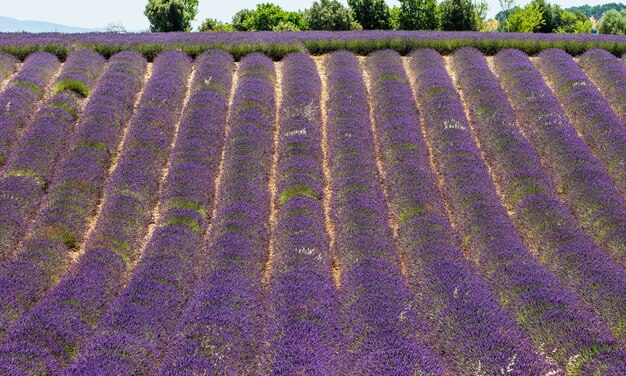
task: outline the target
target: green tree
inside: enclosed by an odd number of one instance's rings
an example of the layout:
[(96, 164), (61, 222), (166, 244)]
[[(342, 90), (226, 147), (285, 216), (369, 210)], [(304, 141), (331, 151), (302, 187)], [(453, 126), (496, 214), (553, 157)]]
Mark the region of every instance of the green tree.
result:
[(540, 25), (545, 22), (541, 8), (536, 4), (531, 2), (531, 3), (522, 8), (518, 8), (511, 12), (506, 20), (506, 29), (511, 32), (531, 33)]
[(348, 4), (352, 10), (355, 18), (360, 25), (366, 30), (385, 30), (391, 28), (391, 18), (389, 9), (384, 0), (348, 0)]
[(584, 13), (580, 12), (574, 13), (564, 10), (557, 14), (556, 22), (557, 28), (553, 30), (556, 33), (569, 33), (586, 34), (591, 33), (592, 27), (591, 21), (587, 17)]
[(436, 9), (437, 5), (435, 0), (400, 0), (401, 5), (399, 9), (398, 22), (399, 29), (406, 30), (433, 30), (437, 28), (438, 24), (436, 14)]
[(144, 10), (144, 14), (148, 19), (150, 23), (150, 31), (155, 32), (186, 31), (191, 31), (191, 23), (195, 18), (198, 12), (198, 0), (149, 0)]
[(319, 2), (315, 1), (312, 6), (303, 12), (303, 19), (309, 30), (326, 30), (330, 31), (349, 30), (357, 30), (362, 28), (355, 20), (351, 10), (336, 0), (320, 0)]
[(208, 18), (199, 26), (198, 31), (204, 32), (215, 31), (233, 31), (233, 27), (231, 24), (220, 21), (216, 19)]
[(248, 27), (246, 22), (248, 18), (252, 15), (253, 11), (249, 9), (243, 9), (235, 13), (235, 14), (232, 19), (232, 25), (235, 31), (250, 31), (246, 28)]
[(476, 31), (475, 12), (475, 7), (471, 0), (444, 0), (439, 6), (439, 11), (441, 19), (441, 29), (447, 31), (469, 31), (473, 30)]
[(601, 34), (607, 34), (622, 35), (626, 34), (626, 9), (619, 12), (615, 9), (611, 9), (603, 14), (598, 24), (598, 32)]
[(475, 22), (474, 30), (481, 31), (485, 25), (487, 15), (489, 8), (488, 3), (484, 0), (480, 0), (474, 4), (474, 24)]
[[(296, 12), (288, 12), (283, 10), (279, 5), (268, 3), (257, 4), (257, 8), (251, 12), (244, 22), (244, 27), (250, 31), (262, 31), (281, 30), (281, 28), (287, 28), (290, 30), (302, 30), (306, 28), (306, 26), (300, 14)], [(291, 26), (287, 24), (291, 22)], [(278, 26), (282, 23), (281, 27)]]

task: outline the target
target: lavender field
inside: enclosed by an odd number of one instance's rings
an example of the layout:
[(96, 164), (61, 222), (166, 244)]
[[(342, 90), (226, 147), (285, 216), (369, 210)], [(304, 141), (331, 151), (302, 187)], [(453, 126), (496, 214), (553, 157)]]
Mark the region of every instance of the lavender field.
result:
[(517, 49), (499, 48), (491, 57), (471, 46), (443, 55), (435, 49), (419, 48), (403, 56), (393, 49), (379, 49), (364, 56), (343, 50), (315, 56), (307, 51), (286, 52), (280, 59), (256, 51), (239, 57), (215, 48), (193, 56), (172, 48), (149, 57), (133, 49), (102, 55), (102, 50), (72, 49), (60, 56), (41, 50), (18, 57), (0, 51), (0, 375), (626, 375), (626, 59), (593, 47), (574, 57), (562, 49), (546, 48), (531, 56)]

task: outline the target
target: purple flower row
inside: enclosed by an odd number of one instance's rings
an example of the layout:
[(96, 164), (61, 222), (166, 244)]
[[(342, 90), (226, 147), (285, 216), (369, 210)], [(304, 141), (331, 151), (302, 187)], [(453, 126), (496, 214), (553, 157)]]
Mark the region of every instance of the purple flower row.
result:
[(46, 89), (60, 65), (56, 57), (51, 54), (43, 52), (30, 54), (17, 74), (13, 76), (0, 96), (0, 166), (3, 166), (20, 134), (21, 130), (25, 127), (43, 97)]
[(27, 369), (36, 365), (30, 362), (33, 356), (40, 360), (36, 366), (44, 372), (55, 373), (75, 357), (82, 346), (94, 333), (94, 329), (105, 313), (109, 303), (119, 294), (130, 266), (138, 256), (142, 236), (146, 233), (152, 210), (156, 203), (162, 169), (169, 154), (175, 123), (180, 112), (187, 86), (190, 64), (188, 57), (180, 52), (169, 51), (158, 55), (153, 67), (153, 75), (147, 85), (129, 129), (119, 161), (108, 183), (100, 216), (91, 237), (86, 240), (85, 251), (73, 266), (65, 248), (51, 242), (53, 251), (36, 248), (40, 253), (32, 256), (31, 279), (24, 287), (16, 285), (20, 278), (11, 278), (11, 289), (17, 291), (10, 297), (22, 303), (17, 307), (24, 308), (61, 276), (64, 277), (35, 307), (12, 328), (0, 351), (3, 357), (12, 360), (13, 369)]
[[(26, 129), (12, 151), (0, 181), (0, 219), (2, 223), (3, 241), (0, 245), (0, 253), (5, 259), (14, 255), (15, 246), (24, 234), (30, 221), (35, 215), (41, 200), (54, 177), (56, 166), (67, 144), (67, 140), (75, 132), (75, 126), (84, 105), (82, 98), (70, 90), (60, 90), (37, 112), (33, 121)], [(101, 56), (94, 51), (84, 50), (70, 55), (61, 72), (58, 82), (71, 71), (84, 68), (96, 77), (102, 72), (105, 62)], [(89, 81), (85, 85), (94, 83)]]
[(505, 93), (480, 52), (474, 49), (465, 48), (453, 54), (452, 65), (464, 94), (474, 128), (474, 133), (481, 147), (485, 159), (492, 170), (492, 176), (500, 188), (503, 200), (513, 213), (512, 217), (526, 243), (534, 250), (540, 263), (557, 276), (563, 285), (569, 286), (604, 324), (591, 317), (587, 319), (601, 336), (592, 339), (576, 362), (585, 367), (587, 372), (609, 366), (615, 372), (626, 372), (626, 355), (615, 350), (618, 344), (607, 334), (608, 330), (604, 322), (612, 329), (616, 338), (623, 339), (621, 324), (626, 317), (626, 307), (623, 303), (626, 290), (626, 274), (621, 266), (614, 264), (576, 224), (575, 219), (558, 199), (534, 149), (517, 128), (515, 115)]
[(626, 206), (613, 185), (610, 177), (572, 127), (556, 97), (547, 86), (541, 75), (527, 56), (518, 50), (506, 50), (499, 53), (494, 60), (495, 69), (518, 117), (525, 120), (519, 123), (522, 131), (535, 148), (544, 167), (547, 171), (560, 197), (574, 214), (585, 230), (591, 235), (602, 251), (606, 253), (622, 266), (626, 265)]
[(269, 276), (270, 281), (267, 305), (267, 348), (263, 350), (262, 373), (275, 375), (292, 374), (307, 374), (340, 375), (345, 357), (338, 317), (338, 297), (331, 273), (332, 259), (329, 247), (329, 237), (326, 231), (323, 203), (324, 190), (323, 157), (321, 146), (321, 82), (315, 62), (305, 54), (295, 53), (287, 56), (283, 61), (282, 96), (283, 100), (280, 110), (280, 134), (278, 150), (277, 176), (276, 219), (273, 259)]
[(522, 374), (532, 374), (549, 371), (550, 367), (538, 356), (532, 344), (520, 328), (499, 305), (491, 289), (477, 274), (458, 247), (442, 203), (434, 175), (430, 169), (427, 148), (421, 133), (419, 116), (412, 90), (399, 54), (393, 51), (379, 51), (367, 57), (367, 69), (371, 82), (371, 97), (380, 147), (384, 152), (381, 156), (385, 171), (392, 216), (397, 224), (398, 248), (404, 255), (409, 283), (416, 293), (419, 304), (418, 309), (423, 315), (432, 319), (433, 330), (438, 333), (437, 344), (456, 374), (473, 374), (481, 372), (496, 374), (509, 367)]
[(19, 61), (12, 55), (2, 52), (0, 55), (0, 83), (16, 72), (18, 63)]
[(191, 86), (192, 94), (187, 104), (174, 149), (170, 169), (162, 191), (159, 222), (140, 262), (120, 297), (114, 302), (97, 329), (101, 334), (95, 337), (85, 349), (77, 362), (65, 373), (79, 375), (92, 372), (107, 374), (153, 374), (158, 368), (167, 343), (161, 339), (171, 337), (177, 319), (189, 297), (195, 274), (191, 272), (199, 258), (198, 251), (201, 247), (214, 195), (214, 183), (222, 148), (234, 62), (230, 55), (222, 51), (212, 51), (199, 56), (194, 64), (196, 72)]
[(615, 345), (607, 329), (585, 311), (575, 296), (535, 260), (523, 243), (518, 232), (501, 205), (486, 167), (473, 140), (461, 100), (446, 70), (443, 58), (433, 50), (419, 50), (411, 55), (410, 67), (416, 76), (415, 87), (419, 105), (424, 115), (424, 125), (437, 167), (442, 174), (446, 184), (445, 189), (453, 214), (453, 219), (476, 266), (497, 294), (503, 307), (510, 312), (531, 338), (537, 349), (546, 353), (561, 367), (565, 369), (570, 361), (587, 361), (594, 346)]
[(328, 86), (328, 98), (325, 104), (328, 110), (328, 142), (332, 191), (331, 198), (331, 213), (336, 232), (336, 250), (341, 272), (341, 292), (342, 316), (347, 354), (346, 365), (353, 374), (443, 374), (446, 368), (442, 360), (430, 349), (432, 332), (424, 317), (420, 316), (411, 292), (399, 268), (399, 257), (392, 241), (392, 233), (387, 220), (387, 206), (379, 181), (378, 171), (376, 166), (368, 98), (359, 62), (353, 54), (346, 52), (337, 52), (325, 57), (324, 65)]
[(622, 198), (626, 200), (626, 129), (605, 99), (570, 55), (561, 50), (551, 49), (542, 52), (537, 62), (539, 69), (553, 87), (571, 124), (586, 142), (596, 157), (606, 168)]
[(621, 60), (604, 50), (598, 49), (592, 49), (581, 56), (578, 62), (585, 72), (591, 79), (598, 89), (609, 103), (616, 114), (621, 121), (622, 125), (626, 126), (626, 68)]
[(238, 82), (231, 107), (230, 126), (225, 143), (225, 156), (218, 195), (219, 199), (211, 230), (206, 266), (201, 279), (195, 287), (194, 295), (178, 323), (175, 336), (168, 345), (169, 351), (163, 363), (162, 375), (196, 374), (255, 374), (262, 336), (261, 325), (262, 279), (268, 253), (269, 239), (269, 228), (268, 224), (270, 199), (268, 186), (272, 151), (272, 137), (275, 120), (275, 71), (272, 61), (263, 54), (250, 54), (239, 63)]

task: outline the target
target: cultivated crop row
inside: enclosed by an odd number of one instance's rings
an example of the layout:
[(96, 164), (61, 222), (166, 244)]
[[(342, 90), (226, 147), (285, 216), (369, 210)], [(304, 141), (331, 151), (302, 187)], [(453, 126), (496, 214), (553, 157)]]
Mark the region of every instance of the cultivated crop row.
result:
[(210, 50), (192, 60), (182, 51), (162, 51), (150, 65), (138, 52), (124, 51), (105, 59), (90, 49), (72, 52), (63, 65), (50, 53), (34, 53), (21, 64), (9, 55), (0, 55), (0, 146), (0, 289), (0, 371), (9, 374), (218, 374), (431, 375), (626, 374), (626, 261), (626, 203), (620, 190), (624, 126), (619, 117), (623, 62), (599, 50), (591, 51), (577, 61), (557, 50), (545, 51), (534, 61), (520, 51), (506, 50), (487, 60), (477, 49), (463, 48), (444, 59), (436, 50), (420, 49), (405, 57), (392, 50), (374, 52), (364, 59), (342, 50), (318, 59), (296, 52), (275, 63), (267, 56), (253, 52), (238, 63), (225, 51)]

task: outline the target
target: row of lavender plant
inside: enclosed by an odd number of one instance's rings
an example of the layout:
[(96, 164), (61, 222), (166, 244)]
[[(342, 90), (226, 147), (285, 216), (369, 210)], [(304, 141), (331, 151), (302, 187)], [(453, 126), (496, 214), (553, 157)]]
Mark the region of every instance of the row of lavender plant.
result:
[(4, 165), (12, 147), (16, 141), (27, 122), (36, 111), (34, 110), (43, 98), (46, 89), (52, 79), (54, 74), (59, 68), (59, 63), (56, 57), (51, 54), (43, 52), (30, 54), (19, 71), (10, 79), (0, 97), (0, 166)]
[[(25, 233), (30, 222), (35, 215), (40, 203), (55, 175), (55, 167), (65, 148), (68, 139), (72, 134), (84, 104), (84, 97), (70, 88), (60, 86), (56, 93), (37, 113), (33, 121), (27, 128), (11, 154), (0, 179), (0, 213), (3, 223), (0, 253), (5, 260), (14, 256), (16, 245)], [(83, 50), (70, 55), (55, 85), (70, 79), (81, 83), (87, 88), (93, 87), (97, 78), (103, 69), (105, 61), (100, 55), (93, 51)]]
[(622, 266), (626, 265), (626, 205), (617, 192), (609, 176), (571, 126), (556, 97), (546, 85), (541, 75), (527, 56), (518, 50), (504, 50), (495, 57), (494, 66), (518, 118), (523, 119), (519, 124), (526, 137), (535, 148), (544, 167), (547, 171), (560, 197), (574, 214), (583, 227), (592, 237), (601, 249)]
[(329, 237), (326, 231), (323, 203), (324, 190), (323, 157), (321, 146), (321, 82), (315, 62), (308, 56), (298, 53), (289, 55), (283, 61), (282, 97), (283, 101), (280, 110), (280, 136), (279, 140), (276, 189), (276, 218), (273, 260), (271, 266), (267, 308), (268, 314), (266, 334), (262, 373), (275, 375), (290, 374), (342, 374), (342, 363), (345, 359), (341, 333), (338, 320), (338, 298), (331, 271), (332, 259), (329, 247)]
[[(74, 136), (71, 140), (69, 150), (61, 164), (56, 178), (49, 190), (42, 208), (24, 242), (25, 253), (24, 257), (36, 258), (37, 250), (43, 244), (54, 244), (52, 248), (62, 250), (57, 256), (59, 261), (51, 261), (49, 267), (61, 271), (69, 261), (67, 257), (78, 252), (87, 231), (90, 219), (96, 214), (98, 202), (101, 197), (113, 158), (119, 145), (124, 128), (132, 115), (136, 98), (142, 86), (147, 62), (136, 52), (122, 52), (110, 58), (108, 69), (103, 75), (93, 94), (93, 98), (86, 107)], [(52, 267), (53, 262), (61, 263)]]
[(336, 231), (336, 250), (341, 270), (341, 305), (347, 356), (345, 363), (351, 373), (360, 375), (401, 374), (442, 374), (447, 371), (444, 362), (431, 348), (433, 328), (428, 325), (425, 317), (420, 316), (410, 289), (401, 272), (398, 253), (393, 244), (391, 230), (387, 221), (387, 206), (380, 184), (375, 158), (367, 93), (358, 60), (353, 54), (341, 51), (327, 56), (324, 62), (329, 97), (324, 105), (328, 108), (328, 140), (331, 180), (331, 215)]
[(215, 217), (211, 229), (206, 268), (202, 272), (202, 277), (195, 287), (195, 293), (180, 319), (176, 329), (176, 334), (168, 345), (169, 350), (160, 373), (165, 375), (196, 374), (256, 374), (262, 335), (261, 321), (262, 295), (262, 281), (269, 248), (269, 228), (268, 221), (270, 209), (269, 179), (272, 151), (272, 138), (275, 121), (275, 72), (273, 62), (263, 54), (250, 54), (239, 63), (238, 82), (231, 107), (230, 127), (225, 144), (225, 154)]
[(82, 346), (94, 333), (94, 329), (103, 316), (109, 304), (122, 290), (125, 276), (139, 254), (142, 239), (147, 229), (157, 198), (162, 168), (169, 154), (176, 120), (181, 111), (191, 65), (187, 56), (179, 52), (168, 51), (158, 55), (153, 68), (154, 73), (147, 85), (129, 129), (119, 161), (108, 182), (100, 215), (92, 235), (86, 240), (85, 251), (66, 275), (63, 270), (71, 266), (67, 252), (43, 250), (31, 257), (30, 279), (22, 287), (16, 284), (25, 273), (11, 279), (11, 304), (23, 310), (34, 303), (35, 299), (60, 275), (64, 277), (30, 312), (14, 325), (0, 349), (1, 357), (14, 371), (36, 369), (43, 373), (55, 373), (75, 357)]
[(173, 153), (170, 170), (162, 190), (159, 221), (140, 262), (124, 291), (111, 307), (96, 330), (102, 334), (95, 337), (85, 349), (77, 362), (69, 368), (68, 374), (82, 375), (86, 373), (118, 374), (153, 374), (158, 368), (167, 343), (160, 338), (169, 338), (178, 317), (189, 296), (195, 275), (189, 271), (194, 269), (205, 233), (214, 195), (214, 183), (221, 154), (234, 62), (232, 56), (222, 51), (202, 53), (195, 61), (195, 75), (191, 86), (192, 94), (187, 105)]
[(37, 112), (37, 107), (44, 97), (46, 89), (52, 80), (60, 65), (56, 57), (46, 52), (39, 52), (29, 55), (17, 74), (11, 78), (4, 90), (0, 95), (0, 166), (4, 165), (12, 148), (32, 115)]
[(622, 125), (626, 126), (626, 68), (620, 59), (602, 49), (593, 49), (588, 51), (579, 58), (578, 63), (593, 82), (608, 102), (618, 117), (621, 121)]
[(497, 303), (497, 299), (489, 287), (477, 274), (458, 247), (439, 195), (434, 175), (429, 168), (428, 150), (421, 133), (419, 116), (412, 91), (400, 55), (394, 51), (382, 51), (371, 54), (367, 59), (367, 69), (371, 82), (371, 97), (378, 141), (385, 152), (381, 155), (385, 171), (392, 217), (397, 224), (398, 248), (404, 255), (409, 282), (418, 297), (420, 313), (432, 320), (434, 331), (438, 333), (437, 343), (456, 374), (498, 373), (502, 370), (523, 374), (536, 374), (550, 371), (550, 366), (537, 355), (532, 344), (521, 328)]
[(626, 129), (608, 103), (570, 55), (561, 50), (551, 49), (542, 52), (537, 61), (537, 66), (546, 79), (551, 83), (558, 98), (571, 124), (586, 142), (589, 147), (608, 172), (622, 198), (626, 200)]
[(606, 351), (616, 346), (615, 340), (606, 327), (586, 311), (576, 297), (534, 259), (499, 201), (487, 169), (473, 140), (461, 100), (446, 70), (443, 58), (433, 50), (419, 50), (411, 55), (410, 66), (416, 76), (415, 87), (419, 106), (422, 110), (427, 140), (431, 145), (436, 164), (444, 179), (446, 194), (452, 209), (453, 219), (476, 266), (498, 295), (501, 305), (508, 310), (526, 331), (539, 351), (546, 353), (563, 369), (572, 368), (571, 363), (577, 368), (600, 370), (609, 365), (607, 359), (596, 359), (598, 349)]
[(18, 67), (19, 60), (12, 55), (0, 51), (0, 83), (15, 73)]
[[(502, 191), (502, 198), (506, 205), (513, 213), (512, 217), (526, 243), (535, 251), (539, 262), (557, 276), (563, 285), (568, 285), (592, 309), (593, 313), (612, 329), (613, 335), (623, 343), (622, 323), (626, 320), (626, 308), (623, 304), (626, 292), (626, 274), (621, 266), (617, 265), (605, 254), (601, 252), (592, 240), (586, 236), (566, 207), (559, 201), (546, 173), (542, 168), (536, 152), (517, 128), (514, 113), (501, 86), (489, 67), (481, 52), (474, 49), (461, 49), (454, 54), (452, 63), (458, 83), (463, 91), (477, 138), (487, 164), (491, 167), (492, 176)], [(626, 373), (626, 356), (612, 350), (609, 342), (595, 350), (599, 358), (614, 359), (616, 368), (619, 364)]]
[[(56, 280), (56, 276), (70, 261), (69, 251), (82, 240), (89, 216), (95, 212), (99, 196), (107, 174), (110, 155), (116, 148), (123, 125), (132, 113), (134, 97), (140, 88), (145, 61), (140, 55), (129, 51), (112, 58), (109, 66), (85, 111), (72, 142), (68, 155), (61, 164), (58, 175), (50, 188), (42, 209), (23, 244), (23, 250), (16, 259), (7, 264), (0, 274), (3, 285), (0, 289), (0, 298), (6, 308), (0, 315), (0, 327), (3, 332), (25, 311), (35, 303)], [(127, 73), (128, 68), (134, 73)]]

